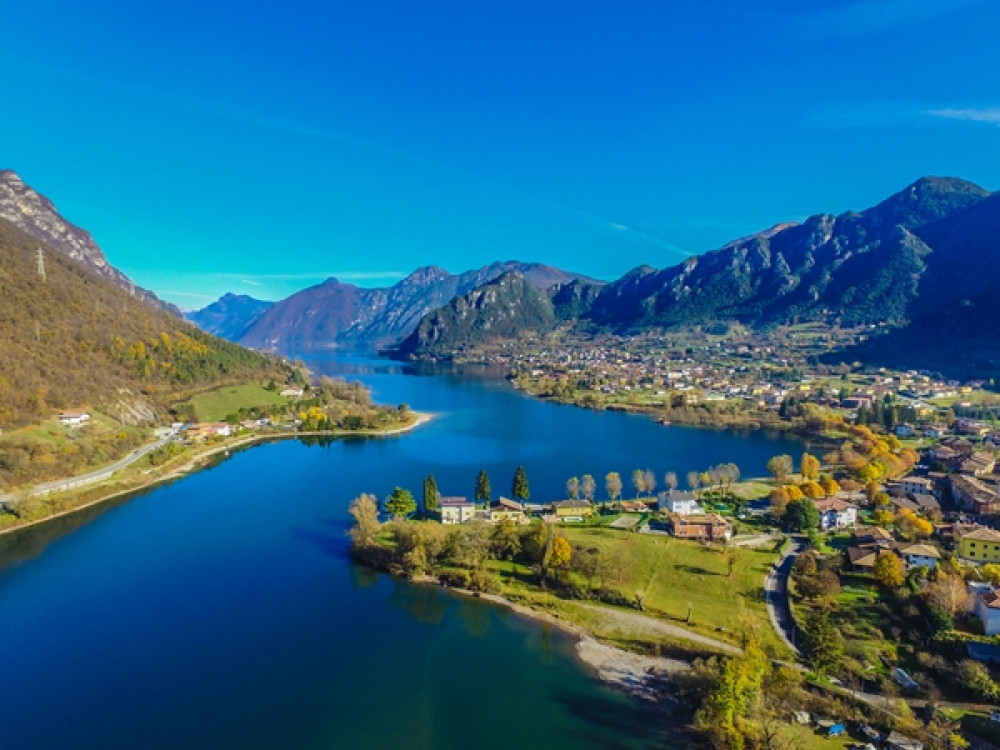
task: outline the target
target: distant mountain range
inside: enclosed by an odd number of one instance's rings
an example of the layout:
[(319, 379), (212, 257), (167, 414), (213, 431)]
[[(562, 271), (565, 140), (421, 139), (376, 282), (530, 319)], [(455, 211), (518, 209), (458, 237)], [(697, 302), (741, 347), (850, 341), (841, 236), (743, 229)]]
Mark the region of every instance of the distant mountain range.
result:
[(399, 357), (445, 357), (466, 343), (504, 335), (511, 329), (509, 311), (521, 308), (528, 312), (513, 330), (550, 330), (561, 320), (574, 317), (584, 326), (623, 332), (734, 322), (760, 328), (783, 323), (821, 321), (834, 325), (885, 324), (890, 333), (857, 350), (836, 355), (946, 370), (949, 363), (995, 370), (1000, 359), (1000, 331), (995, 322), (1000, 311), (1000, 195), (959, 179), (925, 177), (868, 210), (838, 215), (822, 214), (755, 234), (660, 271), (645, 265), (602, 287), (578, 283), (561, 285), (546, 296), (554, 303), (551, 315), (537, 315), (538, 297), (527, 286), (509, 285), (491, 295), (467, 296), (428, 314), (399, 349)]
[(426, 314), (512, 270), (517, 270), (532, 287), (541, 290), (576, 279), (599, 283), (584, 276), (537, 263), (506, 261), (454, 275), (436, 266), (422, 267), (391, 287), (367, 289), (331, 279), (297, 293), (269, 307), (248, 323), (254, 308), (249, 299), (228, 295), (202, 310), (189, 314), (189, 318), (208, 330), (248, 346), (285, 352), (304, 352), (328, 349), (375, 350), (397, 343), (412, 332)]
[(186, 313), (185, 317), (205, 331), (212, 334), (231, 341), (237, 341), (245, 335), (248, 329), (275, 303), (256, 299), (250, 296), (227, 293), (215, 302), (198, 311)]
[(161, 300), (152, 292), (137, 286), (120, 271), (110, 264), (89, 233), (66, 220), (59, 213), (51, 201), (26, 184), (16, 173), (10, 170), (0, 170), (0, 219), (39, 241), (47, 248), (64, 256), (110, 281), (137, 298), (151, 303), (179, 317), (183, 314), (176, 306)]

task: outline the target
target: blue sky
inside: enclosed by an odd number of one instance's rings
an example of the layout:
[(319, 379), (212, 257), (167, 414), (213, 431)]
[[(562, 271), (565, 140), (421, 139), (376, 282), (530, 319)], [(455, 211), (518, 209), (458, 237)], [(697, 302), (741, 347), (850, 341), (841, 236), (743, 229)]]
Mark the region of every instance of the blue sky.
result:
[(387, 285), (420, 265), (437, 264), (455, 272), (500, 259), (536, 260), (610, 279), (643, 262), (660, 267), (778, 222), (870, 205), (925, 174), (962, 176), (991, 189), (1000, 189), (1000, 3), (990, 0), (716, 0), (660, 2), (448, 2), (163, 1), (3, 2), (1, 166), (13, 169), (94, 236), (113, 262), (140, 283), (186, 308), (199, 307), (227, 290), (275, 299), (332, 275), (364, 285)]

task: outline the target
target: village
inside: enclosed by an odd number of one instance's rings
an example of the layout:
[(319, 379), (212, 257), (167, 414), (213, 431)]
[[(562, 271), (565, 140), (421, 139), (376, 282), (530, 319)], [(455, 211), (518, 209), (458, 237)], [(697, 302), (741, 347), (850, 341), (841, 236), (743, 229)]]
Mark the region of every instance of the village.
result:
[[(900, 371), (850, 364), (823, 364), (828, 348), (865, 340), (865, 331), (840, 331), (799, 324), (765, 334), (737, 329), (718, 336), (653, 333), (631, 336), (602, 335), (597, 341), (561, 332), (541, 339), (528, 335), (468, 354), (465, 358), (505, 368), (516, 387), (532, 394), (596, 408), (634, 408), (688, 422), (695, 413), (711, 424), (708, 415), (741, 417), (774, 427), (809, 408), (884, 423), (901, 437), (941, 437), (956, 417), (967, 417), (957, 425), (957, 433), (980, 437), (992, 432), (982, 419), (995, 417), (1000, 400), (982, 379), (961, 381), (928, 371)], [(1000, 433), (989, 438), (1000, 443)]]

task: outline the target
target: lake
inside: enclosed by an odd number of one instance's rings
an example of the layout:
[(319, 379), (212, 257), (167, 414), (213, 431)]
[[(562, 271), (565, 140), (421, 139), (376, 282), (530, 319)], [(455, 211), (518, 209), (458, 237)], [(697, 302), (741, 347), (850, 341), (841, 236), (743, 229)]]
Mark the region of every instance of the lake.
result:
[(380, 359), (310, 359), (315, 370), (359, 378), (373, 388), (375, 399), (436, 413), (433, 422), (409, 434), (387, 438), (277, 443), (244, 449), (206, 470), (141, 495), (0, 540), (0, 748), (505, 748), (661, 748), (666, 740), (653, 714), (596, 681), (576, 660), (571, 637), (487, 603), (377, 575), (351, 564), (347, 555), (348, 502), (363, 490), (384, 497), (397, 484), (419, 493), (423, 476), (434, 472), (442, 494), (471, 496), (479, 468), (489, 471), (495, 495), (508, 492), (515, 466), (525, 465), (534, 500), (559, 498), (570, 475), (593, 474), (602, 493), (604, 473), (617, 469), (626, 481), (634, 467), (679, 473), (733, 460), (746, 475), (763, 474), (765, 461), (776, 453), (801, 451), (801, 445), (786, 437), (659, 426), (645, 417), (593, 412), (523, 397), (486, 370), (423, 375)]

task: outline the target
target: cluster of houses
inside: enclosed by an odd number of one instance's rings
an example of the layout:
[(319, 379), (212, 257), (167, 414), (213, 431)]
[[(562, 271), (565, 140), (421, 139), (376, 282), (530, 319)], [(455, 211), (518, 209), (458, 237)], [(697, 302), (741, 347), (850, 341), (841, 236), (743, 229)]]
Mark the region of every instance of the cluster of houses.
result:
[[(595, 504), (585, 499), (570, 499), (544, 504), (522, 503), (502, 497), (487, 508), (480, 508), (466, 497), (439, 497), (438, 506), (442, 523), (447, 525), (460, 524), (476, 521), (495, 523), (505, 520), (520, 524), (529, 522), (534, 515), (549, 523), (584, 521), (596, 512)], [(721, 515), (705, 512), (693, 493), (676, 491), (660, 492), (656, 506), (667, 515), (669, 532), (676, 537), (706, 541), (727, 541), (733, 537), (733, 524)], [(622, 501), (622, 511), (644, 514), (652, 509), (648, 501)]]

